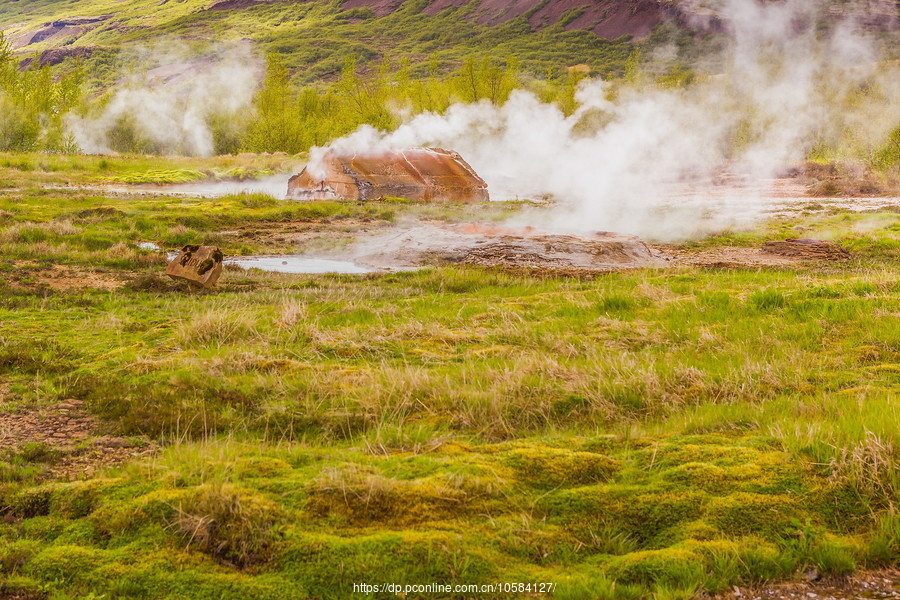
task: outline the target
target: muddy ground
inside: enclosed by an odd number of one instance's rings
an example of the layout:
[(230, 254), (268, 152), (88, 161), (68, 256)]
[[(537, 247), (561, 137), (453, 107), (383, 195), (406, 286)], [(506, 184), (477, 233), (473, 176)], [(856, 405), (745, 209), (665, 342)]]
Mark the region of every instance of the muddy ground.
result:
[[(425, 218), (404, 218), (395, 223), (344, 221), (337, 223), (279, 223), (265, 230), (251, 229), (224, 233), (242, 238), (250, 237), (286, 248), (298, 249), (307, 256), (351, 261), (374, 270), (414, 268), (425, 265), (470, 264), (507, 268), (591, 274), (618, 269), (691, 265), (707, 267), (785, 267), (818, 260), (846, 260), (849, 256), (844, 250), (827, 242), (806, 241), (786, 242), (781, 241), (755, 248), (742, 247), (688, 248), (678, 244), (648, 243), (636, 237), (605, 232), (575, 234), (543, 231), (536, 227), (510, 226), (474, 222), (457, 224)], [(739, 212), (753, 222), (772, 218), (847, 210), (858, 212), (900, 209), (900, 197), (816, 197), (808, 195), (830, 180), (801, 174), (752, 184), (733, 177), (724, 177), (713, 185), (686, 183), (674, 185), (667, 192), (668, 201), (676, 212), (690, 211), (701, 205), (719, 207), (723, 213)], [(515, 219), (538, 221), (546, 206), (523, 210), (532, 217)], [(848, 185), (842, 178), (834, 176), (834, 187)], [(802, 241), (803, 231), (796, 233)]]

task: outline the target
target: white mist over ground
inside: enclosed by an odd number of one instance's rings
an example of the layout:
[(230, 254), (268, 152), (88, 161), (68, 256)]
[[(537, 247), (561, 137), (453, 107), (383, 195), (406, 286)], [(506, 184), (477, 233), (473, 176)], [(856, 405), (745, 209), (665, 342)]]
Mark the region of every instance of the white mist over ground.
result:
[(250, 106), (265, 65), (252, 51), (249, 45), (240, 44), (223, 48), (202, 58), (195, 58), (187, 48), (141, 49), (131, 59), (136, 75), (124, 80), (98, 114), (68, 116), (67, 129), (83, 152), (90, 154), (105, 154), (113, 151), (113, 137), (122, 122), (127, 119), (132, 123), (136, 133), (167, 153), (197, 156), (211, 156), (214, 152), (213, 135), (207, 119), (212, 114), (225, 118), (233, 117)]
[[(762, 3), (756, 0), (722, 0), (714, 3), (729, 32), (729, 43), (722, 73), (701, 76), (701, 81), (683, 88), (668, 89), (648, 84), (619, 87), (598, 80), (586, 81), (577, 91), (578, 109), (570, 117), (526, 91), (516, 91), (502, 107), (483, 103), (454, 105), (444, 114), (418, 114), (390, 134), (365, 126), (332, 145), (341, 152), (362, 152), (382, 148), (439, 146), (458, 151), (488, 183), (493, 200), (553, 196), (557, 206), (530, 223), (526, 215), (516, 224), (532, 224), (546, 230), (568, 232), (610, 230), (662, 239), (677, 239), (715, 229), (749, 224), (763, 212), (772, 179), (787, 167), (801, 162), (815, 144), (845, 138), (848, 131), (865, 143), (878, 143), (900, 122), (900, 75), (879, 65), (876, 45), (850, 21), (838, 23), (823, 34), (819, 26), (821, 4), (810, 0), (788, 0)], [(312, 170), (325, 149), (314, 149), (309, 163)], [(725, 179), (739, 185), (712, 185)], [(870, 94), (859, 95), (864, 83)]]
[(183, 194), (200, 197), (218, 197), (235, 194), (265, 194), (277, 199), (285, 199), (290, 175), (274, 175), (257, 179), (250, 179), (243, 181), (225, 181), (192, 183), (166, 186), (165, 191), (168, 193)]

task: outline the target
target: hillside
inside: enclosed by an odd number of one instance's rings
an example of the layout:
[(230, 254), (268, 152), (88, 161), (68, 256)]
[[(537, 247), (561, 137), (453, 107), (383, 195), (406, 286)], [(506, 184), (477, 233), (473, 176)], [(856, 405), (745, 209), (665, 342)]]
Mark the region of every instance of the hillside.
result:
[[(239, 42), (250, 42), (257, 51), (281, 53), (300, 82), (307, 83), (337, 77), (347, 57), (354, 57), (362, 66), (410, 64), (413, 75), (454, 68), (470, 55), (489, 55), (502, 59), (514, 56), (525, 69), (539, 76), (577, 64), (601, 74), (621, 73), (635, 41), (649, 47), (673, 43), (685, 63), (704, 53), (706, 34), (723, 30), (722, 15), (694, 0), (517, 0), (508, 3), (498, 0), (363, 0), (326, 1), (270, 0), (114, 0), (84, 1), (37, 0), (28, 2), (7, 2), (0, 5), (0, 26), (25, 66), (37, 56), (42, 64), (56, 65), (72, 57), (85, 61), (96, 86), (104, 87), (119, 77), (134, 55), (121, 56), (121, 48), (151, 50), (156, 54), (197, 55)], [(887, 0), (834, 2), (831, 11), (836, 18), (851, 15), (869, 29), (895, 31), (899, 25), (898, 4)]]
[(347, 56), (354, 56), (362, 65), (403, 60), (422, 73), (431, 65), (450, 69), (468, 55), (516, 56), (526, 68), (538, 74), (576, 64), (586, 64), (598, 72), (620, 72), (635, 40), (644, 40), (665, 23), (694, 27), (701, 22), (674, 3), (661, 3), (654, 0), (607, 0), (585, 4), (579, 0), (521, 0), (511, 3), (488, 0), (469, 4), (458, 0), (348, 0), (343, 3), (241, 0), (186, 0), (181, 2), (146, 0), (67, 2), (40, 0), (33, 2), (9, 2), (0, 7), (0, 26), (25, 64), (38, 54), (42, 63), (57, 64), (72, 56), (87, 60), (92, 76), (107, 83), (122, 66), (115, 61), (122, 47), (144, 47), (178, 53), (186, 45), (191, 53), (206, 51), (210, 46), (250, 40), (261, 51), (275, 51), (283, 55), (303, 82), (337, 75)]

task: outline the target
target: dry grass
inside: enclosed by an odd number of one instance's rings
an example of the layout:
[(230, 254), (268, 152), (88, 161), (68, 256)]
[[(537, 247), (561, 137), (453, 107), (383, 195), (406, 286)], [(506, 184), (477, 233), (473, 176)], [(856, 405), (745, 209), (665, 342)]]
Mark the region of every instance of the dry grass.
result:
[(187, 315), (178, 326), (175, 335), (175, 340), (181, 345), (189, 347), (194, 346), (207, 346), (220, 347), (258, 337), (257, 322), (253, 315), (230, 307), (222, 306), (207, 310), (197, 315)]
[(188, 546), (195, 547), (221, 561), (241, 568), (245, 568), (267, 562), (272, 546), (278, 538), (277, 526), (281, 518), (277, 505), (259, 495), (227, 483), (205, 484), (194, 490), (191, 498), (179, 504), (169, 526), (181, 534)]

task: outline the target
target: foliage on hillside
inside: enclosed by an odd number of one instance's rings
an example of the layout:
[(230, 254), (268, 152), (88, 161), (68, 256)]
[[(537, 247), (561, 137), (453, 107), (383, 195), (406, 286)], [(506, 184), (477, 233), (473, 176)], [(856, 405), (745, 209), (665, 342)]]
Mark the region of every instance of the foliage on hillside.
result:
[(534, 32), (524, 16), (494, 27), (480, 25), (467, 18), (471, 8), (465, 6), (446, 10), (433, 17), (421, 13), (422, 0), (410, 0), (394, 13), (377, 19), (369, 9), (341, 10), (339, 2), (278, 2), (254, 5), (234, 10), (209, 11), (209, 1), (189, 0), (161, 4), (145, 0), (119, 2), (104, 0), (63, 9), (53, 2), (31, 2), (0, 8), (0, 25), (15, 25), (10, 33), (40, 31), (43, 24), (65, 17), (108, 17), (101, 25), (62, 40), (53, 37), (24, 47), (23, 52), (40, 52), (64, 42), (67, 48), (91, 48), (95, 52), (87, 59), (92, 77), (105, 86), (112, 82), (120, 65), (115, 50), (144, 45), (164, 52), (184, 44), (197, 52), (209, 47), (212, 39), (217, 44), (249, 39), (265, 53), (278, 52), (303, 84), (339, 77), (347, 58), (355, 58), (365, 68), (402, 57), (408, 60), (416, 76), (426, 75), (433, 62), (442, 72), (458, 67), (467, 57), (517, 56), (527, 70), (535, 74), (564, 70), (566, 66), (584, 63), (601, 73), (619, 72), (632, 47), (627, 39), (608, 41), (586, 31), (568, 31), (560, 24)]

